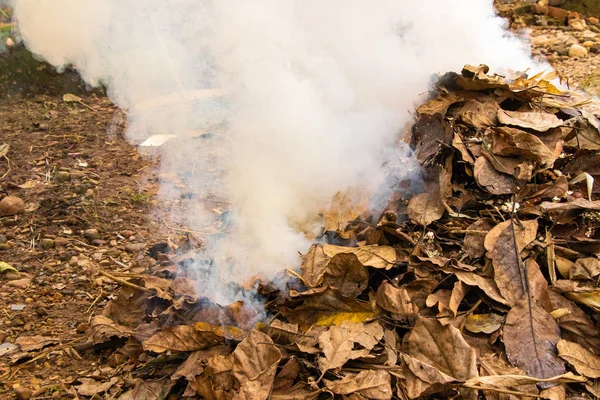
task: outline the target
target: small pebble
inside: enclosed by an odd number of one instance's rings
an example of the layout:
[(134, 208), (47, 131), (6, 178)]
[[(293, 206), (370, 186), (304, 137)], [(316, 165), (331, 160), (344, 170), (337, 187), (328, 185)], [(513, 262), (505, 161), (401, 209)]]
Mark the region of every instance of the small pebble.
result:
[(33, 391), (31, 389), (21, 386), (17, 384), (13, 386), (13, 391), (14, 391), (17, 398), (17, 399), (22, 400), (27, 400), (31, 399), (33, 395)]
[(23, 200), (18, 197), (14, 196), (7, 196), (0, 201), (0, 217), (7, 216), (16, 215), (24, 212), (25, 204)]

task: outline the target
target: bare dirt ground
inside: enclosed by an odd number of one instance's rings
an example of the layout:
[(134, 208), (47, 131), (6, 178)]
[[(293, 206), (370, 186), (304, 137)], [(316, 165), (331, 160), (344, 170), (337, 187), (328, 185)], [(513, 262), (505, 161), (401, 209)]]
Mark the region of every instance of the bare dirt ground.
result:
[[(26, 337), (37, 335), (58, 340), (60, 344), (47, 350), (43, 342), (30, 343), (37, 350), (21, 356), (20, 364), (10, 366), (10, 357), (0, 357), (0, 399), (17, 398), (13, 386), (17, 384), (30, 390), (34, 398), (56, 398), (70, 393), (70, 383), (78, 376), (103, 376), (109, 366), (98, 362), (103, 355), (80, 346), (85, 342), (87, 325), (94, 314), (99, 314), (118, 286), (109, 280), (98, 281), (98, 271), (137, 272), (157, 262), (145, 254), (149, 247), (165, 238), (166, 229), (151, 212), (157, 187), (153, 161), (142, 158), (123, 136), (124, 126), (123, 115), (107, 98), (97, 94), (83, 96), (81, 102), (65, 102), (62, 97), (66, 92), (54, 84), (52, 94), (5, 97), (0, 103), (0, 143), (9, 145), (7, 156), (0, 158), (0, 196), (17, 196), (24, 201), (24, 212), (14, 216), (0, 217), (0, 260), (14, 267), (21, 274), (5, 273), (0, 281), (0, 344), (8, 345)], [(569, 85), (600, 94), (599, 55), (594, 53), (578, 58), (560, 54), (552, 49), (574, 38), (580, 42), (586, 39), (596, 41), (596, 37), (583, 38), (583, 33), (556, 28), (536, 28), (531, 29), (535, 45), (534, 54), (545, 55)]]

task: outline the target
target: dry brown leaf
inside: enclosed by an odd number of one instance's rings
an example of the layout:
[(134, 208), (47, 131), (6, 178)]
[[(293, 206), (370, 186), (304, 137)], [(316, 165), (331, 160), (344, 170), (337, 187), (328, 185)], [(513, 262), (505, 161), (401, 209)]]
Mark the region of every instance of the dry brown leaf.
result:
[(437, 393), (448, 389), (453, 384), (457, 382), (455, 378), (444, 373), (435, 367), (427, 363), (421, 361), (413, 357), (403, 354), (402, 356), (404, 363), (404, 374), (406, 378), (406, 388), (408, 397), (412, 399)]
[(229, 346), (222, 345), (213, 347), (206, 350), (193, 351), (171, 376), (171, 380), (176, 380), (184, 376), (188, 381), (192, 381), (203, 372), (204, 368), (202, 362), (203, 360), (207, 360), (211, 357), (218, 355), (225, 356), (231, 352)]
[(276, 376), (273, 385), (273, 391), (280, 391), (287, 390), (292, 388), (295, 380), (297, 379), (300, 369), (298, 361), (296, 357), (292, 356), (282, 367), (279, 372)]
[(503, 298), (494, 280), (490, 278), (486, 278), (475, 273), (462, 271), (455, 271), (454, 273), (459, 280), (468, 285), (473, 286), (479, 287), (487, 296), (499, 303), (503, 304), (508, 305), (507, 300)]
[(313, 325), (320, 325), (324, 326), (339, 325), (345, 321), (358, 323), (374, 319), (377, 315), (373, 310), (370, 304), (353, 298), (343, 296), (340, 291), (334, 288), (325, 288), (322, 290), (313, 292), (306, 295), (301, 295), (301, 298), (305, 299), (302, 305), (291, 309), (287, 307), (283, 307), (279, 310), (286, 318), (289, 322), (298, 324), (303, 332)]
[(542, 112), (527, 112), (507, 111), (500, 109), (498, 112), (498, 118), (501, 124), (516, 126), (523, 128), (530, 129), (540, 132), (545, 132), (553, 128), (559, 127), (563, 125), (563, 121), (553, 114)]
[(585, 347), (594, 349), (596, 353), (600, 353), (600, 332), (596, 327), (594, 323), (589, 316), (572, 302), (563, 296), (552, 290), (549, 293), (553, 308), (556, 309), (566, 309), (570, 312), (558, 320), (561, 331), (562, 338), (574, 342), (578, 343)]
[(233, 353), (234, 359), (232, 372), (234, 377), (240, 384), (240, 389), (239, 394), (236, 398), (243, 400), (267, 400), (271, 391), (278, 365), (281, 359), (281, 352), (273, 343), (271, 339), (266, 334), (254, 329), (250, 333), (236, 348)]
[(496, 156), (509, 157), (515, 157), (521, 160), (529, 160), (534, 161), (540, 167), (547, 168), (553, 166), (556, 157), (553, 151), (547, 147), (540, 138), (519, 129), (504, 127), (502, 128), (497, 128), (493, 136), (492, 151)]
[(501, 315), (493, 313), (488, 314), (472, 314), (467, 317), (464, 325), (467, 330), (474, 333), (481, 333), (490, 334), (498, 330), (502, 325), (505, 319), (505, 317)]
[(300, 382), (292, 388), (288, 390), (274, 390), (271, 395), (270, 400), (317, 400), (322, 392), (324, 390), (314, 390), (307, 384)]
[(393, 247), (389, 246), (367, 245), (369, 246), (351, 247), (337, 246), (326, 244), (323, 247), (324, 252), (327, 256), (332, 258), (337, 255), (342, 254), (354, 254), (362, 265), (379, 269), (390, 269), (396, 264), (396, 253)]
[(499, 106), (495, 99), (485, 98), (485, 97), (479, 100), (471, 100), (464, 103), (456, 112), (457, 118), (466, 124), (478, 129), (481, 129), (497, 125), (498, 122), (497, 117)]
[(356, 219), (368, 209), (369, 199), (369, 194), (364, 191), (354, 190), (344, 192), (339, 192), (334, 195), (329, 208), (324, 214), (324, 229), (327, 231), (340, 231), (345, 228), (348, 223)]
[(409, 202), (407, 212), (410, 219), (421, 225), (426, 226), (439, 219), (443, 216), (445, 209), (440, 196), (439, 192), (433, 191), (435, 192), (425, 192), (413, 197)]
[(436, 114), (445, 115), (449, 107), (453, 104), (457, 102), (462, 101), (462, 95), (455, 93), (444, 93), (446, 94), (441, 94), (426, 102), (421, 105), (417, 108), (417, 112), (421, 115), (427, 114), (432, 116)]
[[(536, 239), (538, 224), (536, 220), (528, 220), (526, 221), (520, 221), (521, 225), (526, 229), (522, 229), (519, 225), (514, 226), (517, 239), (517, 244), (520, 252), (531, 242)], [(490, 257), (491, 252), (492, 252), (500, 234), (511, 224), (510, 220), (500, 223), (490, 230), (485, 239), (484, 243), (485, 249), (489, 252), (488, 257)]]
[(169, 394), (175, 383), (175, 382), (168, 379), (164, 379), (159, 381), (146, 380), (146, 381), (140, 379), (136, 383), (133, 389), (125, 393), (119, 397), (119, 400), (136, 400), (140, 399), (149, 400), (163, 400), (168, 398)]
[(559, 357), (566, 361), (575, 368), (576, 371), (580, 374), (590, 378), (600, 378), (600, 358), (579, 344), (561, 339), (557, 344), (558, 353)]
[(132, 336), (133, 331), (125, 326), (119, 325), (110, 319), (102, 315), (97, 315), (92, 320), (90, 324), (90, 338), (95, 345), (109, 341), (113, 337), (118, 337), (120, 338)]
[[(333, 326), (319, 336), (319, 344), (323, 354), (319, 359), (318, 364), (323, 375), (328, 370), (340, 368), (349, 360), (368, 356), (371, 350), (383, 337), (384, 333), (383, 329), (379, 323), (375, 322), (368, 324), (364, 324), (344, 322), (339, 326)], [(355, 344), (359, 344), (361, 348), (355, 350)]]
[(348, 395), (354, 393), (358, 394), (368, 399), (386, 400), (391, 399), (393, 395), (391, 385), (391, 378), (389, 373), (384, 370), (367, 370), (354, 375), (348, 375), (341, 379), (336, 381), (324, 380), (325, 386), (334, 393), (340, 395)]
[[(528, 290), (528, 278), (525, 266), (521, 259), (519, 254), (522, 249), (517, 238), (518, 232), (517, 223), (511, 223), (499, 236), (495, 244), (491, 255), (494, 271), (494, 278), (503, 298), (505, 298), (511, 306), (515, 304), (527, 294)], [(529, 224), (523, 233), (525, 235), (529, 225), (529, 232), (535, 232), (525, 239), (534, 238), (537, 231), (537, 221), (533, 224)], [(529, 275), (539, 281), (540, 275)], [(525, 244), (526, 240), (521, 243)]]
[(471, 258), (479, 258), (485, 255), (486, 250), (484, 246), (485, 238), (487, 234), (496, 224), (490, 219), (480, 219), (467, 227), (468, 232), (465, 236), (462, 246), (462, 250)]
[(414, 125), (412, 130), (411, 145), (414, 150), (415, 158), (422, 164), (431, 159), (440, 151), (442, 145), (439, 143), (446, 143), (447, 131), (447, 127), (441, 116), (437, 115), (433, 116), (425, 114), (420, 116), (420, 117)]
[(285, 345), (294, 343), (297, 337), (298, 337), (299, 329), (297, 324), (290, 324), (277, 319), (274, 319), (270, 324), (267, 333), (274, 342), (278, 344)]
[(81, 385), (77, 387), (77, 394), (84, 396), (94, 396), (98, 394), (103, 393), (109, 390), (113, 386), (118, 383), (120, 379), (117, 377), (112, 377), (109, 381), (105, 382), (98, 381), (94, 379), (90, 378), (78, 378), (78, 381), (81, 382)]
[(56, 338), (46, 337), (37, 335), (35, 336), (20, 336), (15, 340), (14, 344), (18, 345), (22, 351), (28, 352), (38, 350), (50, 345), (55, 345), (60, 341)]
[[(427, 364), (455, 381), (463, 382), (478, 375), (476, 355), (474, 350), (469, 346), (458, 329), (451, 325), (443, 326), (438, 320), (419, 317), (408, 339), (408, 356)], [(413, 369), (409, 364), (410, 371), (422, 380), (421, 371)], [(467, 397), (472, 397), (476, 394), (468, 392)], [(447, 383), (446, 377), (442, 383)], [(431, 383), (429, 379), (425, 382)]]
[(600, 273), (600, 261), (596, 258), (587, 257), (578, 259), (572, 265), (569, 271), (569, 275), (570, 279), (595, 279)]
[(368, 285), (369, 275), (367, 268), (361, 263), (355, 254), (342, 253), (335, 256), (331, 259), (324, 273), (322, 283), (327, 286), (332, 286), (338, 288), (343, 295), (350, 296), (359, 296), (365, 290)]
[(232, 374), (234, 355), (230, 354), (226, 356), (217, 355), (209, 358), (206, 367), (200, 376), (197, 377), (190, 385), (199, 395), (208, 400), (229, 400), (233, 399), (233, 392), (232, 388), (234, 383)]
[(566, 384), (560, 384), (550, 388), (542, 390), (540, 393), (540, 396), (545, 399), (550, 400), (565, 400), (566, 398)]
[(167, 351), (194, 351), (206, 349), (223, 343), (223, 337), (217, 335), (211, 330), (200, 330), (192, 325), (180, 325), (160, 331), (142, 343), (145, 351), (151, 351), (157, 353), (161, 353)]
[(512, 364), (521, 368), (529, 375), (539, 378), (549, 378), (565, 373), (564, 363), (556, 355), (556, 344), (560, 338), (560, 330), (557, 323), (552, 317), (535, 299), (525, 296), (511, 308), (507, 316), (503, 332), (503, 340), (506, 350), (507, 357)]
[(572, 221), (585, 211), (600, 211), (600, 201), (591, 201), (581, 198), (577, 198), (564, 203), (544, 202), (539, 205), (540, 209), (554, 222), (561, 224), (566, 224)]
[(412, 317), (417, 315), (419, 311), (419, 307), (415, 304), (409, 294), (408, 290), (404, 287), (397, 288), (385, 280), (378, 288), (376, 296), (376, 304), (383, 309), (399, 317), (396, 318), (405, 317)]
[(471, 379), (466, 382), (469, 385), (480, 385), (504, 388), (541, 383), (578, 383), (586, 381), (586, 379), (569, 372), (547, 378), (538, 378), (526, 375), (502, 375), (480, 376)]
[(481, 187), (490, 193), (496, 195), (510, 194), (515, 192), (517, 184), (514, 177), (497, 171), (491, 163), (484, 157), (478, 157), (474, 165), (474, 177), (480, 187)]

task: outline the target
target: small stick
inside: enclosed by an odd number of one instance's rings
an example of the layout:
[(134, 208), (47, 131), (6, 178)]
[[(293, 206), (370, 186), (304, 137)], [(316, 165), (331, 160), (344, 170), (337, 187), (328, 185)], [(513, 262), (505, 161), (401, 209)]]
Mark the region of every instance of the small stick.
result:
[(99, 274), (104, 276), (116, 282), (128, 287), (145, 292), (151, 293), (153, 292), (152, 290), (132, 283), (123, 279), (114, 276), (104, 271), (100, 270)]
[(101, 287), (99, 295), (96, 298), (86, 311), (86, 313), (89, 313), (92, 308), (100, 299), (104, 294), (103, 290)]
[(111, 256), (109, 256), (109, 259), (119, 266), (123, 267), (124, 268), (129, 269), (129, 266), (115, 259)]

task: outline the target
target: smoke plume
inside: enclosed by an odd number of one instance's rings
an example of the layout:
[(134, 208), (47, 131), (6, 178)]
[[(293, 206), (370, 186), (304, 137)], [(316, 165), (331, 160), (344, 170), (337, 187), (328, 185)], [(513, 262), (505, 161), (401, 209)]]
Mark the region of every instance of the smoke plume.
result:
[[(298, 266), (298, 251), (306, 250), (308, 242), (303, 233), (336, 192), (350, 188), (371, 188), (384, 171), (381, 164), (396, 165), (397, 174), (410, 177), (412, 161), (401, 152), (397, 137), (400, 128), (410, 120), (415, 101), (427, 90), (432, 74), (460, 69), (465, 63), (522, 69), (532, 66), (527, 46), (504, 29), (505, 21), (495, 15), (491, 0), (333, 0), (325, 1), (309, 0), (16, 0), (15, 15), (22, 38), (30, 50), (59, 68), (73, 64), (90, 85), (104, 84), (113, 102), (128, 111), (129, 138), (137, 144), (156, 134), (178, 135), (162, 146), (161, 175), (174, 178), (165, 180), (160, 192), (191, 230), (204, 232), (218, 220), (222, 225), (233, 224), (227, 236), (213, 230), (208, 248), (215, 261), (203, 278), (214, 290), (220, 282), (241, 281), (258, 273), (271, 277), (279, 269)], [(231, 213), (223, 213), (223, 201), (231, 204)]]

